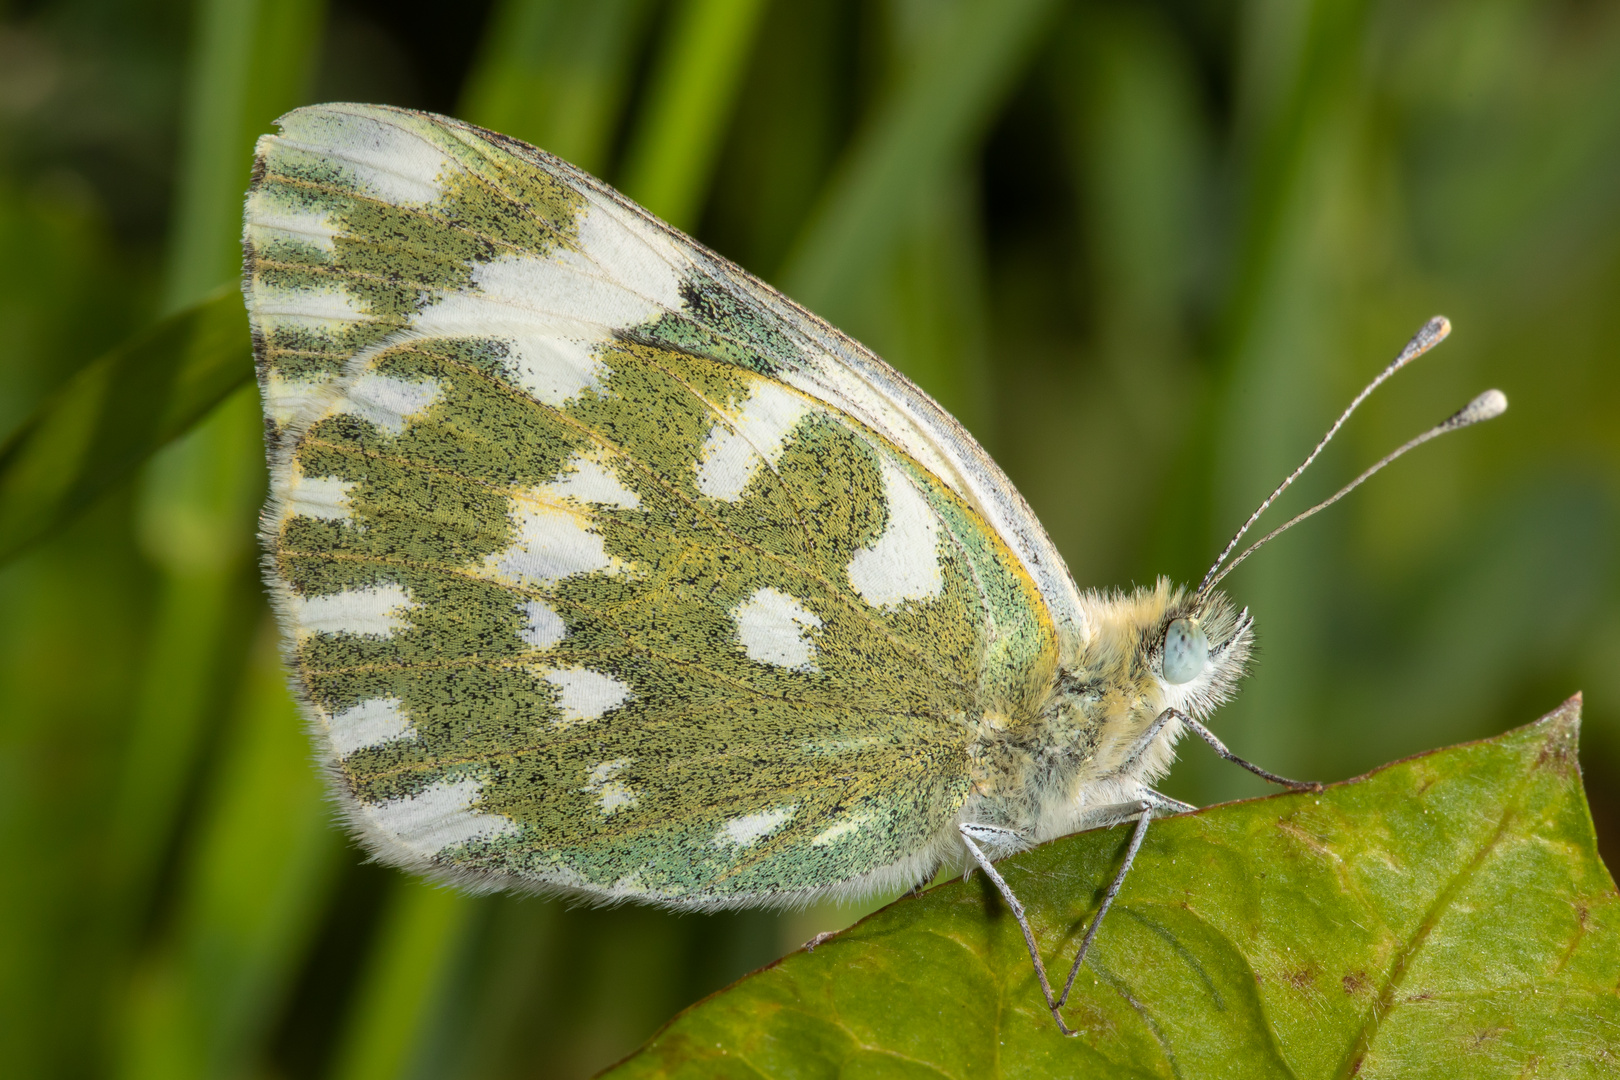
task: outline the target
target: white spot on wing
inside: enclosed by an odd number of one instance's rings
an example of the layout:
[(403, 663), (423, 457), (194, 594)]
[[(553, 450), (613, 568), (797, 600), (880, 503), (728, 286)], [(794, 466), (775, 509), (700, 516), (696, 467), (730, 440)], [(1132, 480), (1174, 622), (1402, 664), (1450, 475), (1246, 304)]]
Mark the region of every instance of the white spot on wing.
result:
[(863, 815), (844, 819), (830, 826), (814, 836), (810, 842), (812, 846), (823, 846), (834, 842), (845, 837), (859, 832), (867, 823), (869, 819)]
[(334, 323), (347, 324), (370, 319), (357, 300), (340, 287), (286, 289), (259, 282), (252, 291), (253, 313), (263, 328), (290, 326), (318, 330), (332, 330)]
[(288, 379), (271, 370), (264, 388), (265, 409), (267, 413), (278, 426), (283, 426), (315, 404), (325, 404), (321, 391), (332, 382), (332, 377), (310, 380)]
[[(603, 537), (589, 530), (587, 517), (538, 502), (526, 501), (521, 497), (514, 500), (517, 538), (511, 546), (486, 558), (484, 565), (497, 579), (525, 587), (550, 584), (575, 574), (610, 571), (617, 563), (606, 553)], [(535, 500), (544, 496), (543, 491), (528, 497)]]
[(334, 239), (339, 234), (324, 211), (313, 211), (280, 205), (260, 190), (248, 196), (245, 213), (247, 238), (256, 248), (274, 240), (290, 240), (330, 253), (334, 251)]
[(592, 207), (578, 220), (581, 252), (558, 248), (547, 256), (507, 255), (475, 268), (471, 290), (449, 294), (424, 309), (412, 323), (423, 334), (499, 339), (509, 344), (508, 365), (514, 380), (540, 402), (558, 407), (588, 389), (601, 390), (596, 347), (613, 339), (614, 332), (648, 323), (667, 311), (679, 310), (681, 275), (669, 261), (656, 258), (645, 244), (626, 242), (624, 231)]
[(633, 696), (629, 686), (608, 674), (585, 668), (569, 668), (546, 671), (541, 677), (557, 689), (557, 706), (561, 715), (559, 726), (596, 719), (605, 713), (623, 704)]
[(577, 453), (571, 458), (560, 479), (549, 485), (547, 489), (553, 496), (571, 498), (583, 503), (612, 506), (624, 509), (637, 509), (640, 505), (639, 496), (622, 485), (613, 471), (598, 461)]
[(608, 895), (613, 898), (628, 897), (636, 897), (648, 895), (651, 891), (641, 880), (640, 870), (622, 876), (614, 881), (609, 888)]
[(601, 394), (601, 362), (596, 356), (596, 343), (535, 335), (514, 338), (509, 360), (514, 366), (518, 384), (538, 402), (554, 406), (565, 405), (590, 389)]
[(848, 574), (852, 587), (870, 604), (881, 607), (896, 605), (907, 599), (924, 599), (939, 595), (943, 587), (943, 579), (937, 551), (938, 521), (933, 511), (911, 480), (896, 466), (885, 459), (881, 468), (888, 518), (884, 531), (871, 546), (858, 550), (849, 563)]
[(483, 786), (476, 778), (433, 785), (414, 795), (361, 806), (363, 812), (378, 829), (392, 835), (399, 844), (418, 854), (432, 856), (448, 848), (474, 840), (487, 840), (518, 830), (518, 824), (500, 815), (472, 810)]
[(343, 400), (336, 408), (336, 412), (353, 414), (396, 436), (403, 432), (407, 421), (431, 406), (442, 394), (442, 386), (435, 380), (408, 381), (372, 372), (360, 376), (348, 387)]
[(282, 135), (274, 139), (273, 144), (337, 159), (363, 192), (395, 205), (422, 205), (436, 200), (442, 194), (444, 178), (461, 170), (442, 150), (396, 121), (332, 110), (313, 110), (307, 113), (294, 113), (285, 118)]
[(359, 636), (388, 637), (407, 625), (406, 613), (416, 606), (405, 589), (395, 583), (364, 589), (348, 590), (312, 597), (291, 597), (290, 612), (298, 633), (346, 633)]
[(657, 230), (636, 219), (628, 223), (621, 220), (616, 206), (593, 203), (577, 222), (581, 255), (572, 256), (583, 272), (607, 276), (626, 290), (660, 308), (678, 311), (684, 303), (680, 290), (687, 266), (684, 256)]
[(736, 501), (752, 478), (765, 463), (776, 463), (792, 430), (810, 409), (803, 397), (770, 380), (758, 379), (754, 383), (751, 393), (729, 424), (717, 422), (711, 429), (698, 458), (696, 485), (701, 494), (728, 501)]
[(331, 717), (328, 723), (329, 738), (334, 752), (340, 757), (345, 757), (358, 750), (404, 739), (415, 739), (415, 732), (401, 710), (403, 703), (398, 697), (368, 699)]
[(311, 477), (297, 476), (283, 502), (287, 515), (328, 520), (347, 520), (352, 516), (348, 498), (356, 483), (333, 477)]
[(622, 807), (633, 807), (638, 802), (638, 795), (622, 781), (615, 778), (615, 774), (631, 764), (631, 760), (626, 757), (598, 764), (588, 777), (583, 793), (595, 795), (604, 816), (610, 815)]
[(555, 884), (577, 889), (591, 889), (595, 884), (574, 868), (565, 864), (559, 864), (546, 867), (536, 873), (536, 878)]
[(601, 368), (594, 342), (531, 334), (516, 336), (510, 341), (512, 351), (509, 357), (518, 385), (538, 401), (558, 408), (587, 390), (601, 392), (602, 387), (598, 378)]
[(807, 672), (818, 670), (814, 660), (815, 649), (807, 631), (823, 626), (823, 621), (794, 598), (770, 587), (759, 589), (732, 611), (739, 639), (749, 657), (756, 662)]
[(1078, 591), (1055, 547), (1008, 479), (968, 434), (912, 385), (875, 359), (832, 339), (818, 339), (819, 346), (803, 349), (801, 362), (783, 367), (779, 379), (876, 430), (983, 515), (991, 530), (1006, 540), (1036, 584), (1043, 602), (1058, 622), (1060, 635), (1086, 637), (1092, 630)]
[(545, 649), (563, 640), (567, 633), (566, 625), (557, 612), (541, 600), (528, 600), (524, 605), (526, 624), (520, 631), (520, 635), (525, 642), (537, 649)]
[(794, 816), (798, 805), (790, 805), (758, 813), (740, 816), (727, 821), (715, 834), (714, 842), (717, 847), (748, 847), (776, 831)]
[[(510, 268), (516, 260), (509, 258), (480, 266), (472, 276), (477, 289), (448, 294), (419, 313), (411, 324), (418, 333), (431, 336), (476, 338), (503, 341), (507, 347), (506, 365), (509, 378), (538, 401), (558, 408), (588, 389), (600, 391), (601, 364), (595, 353), (601, 343), (612, 339), (611, 330), (578, 312), (544, 310), (527, 303), (517, 290), (532, 286)], [(528, 262), (544, 264), (545, 260), (525, 255)]]

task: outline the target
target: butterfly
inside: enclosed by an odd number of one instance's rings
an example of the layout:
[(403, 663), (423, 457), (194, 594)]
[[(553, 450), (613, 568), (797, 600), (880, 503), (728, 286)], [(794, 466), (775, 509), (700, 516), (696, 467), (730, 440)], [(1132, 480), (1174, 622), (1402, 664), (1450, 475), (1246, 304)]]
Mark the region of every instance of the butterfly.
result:
[[(1136, 820), (1132, 845), (1071, 969), (1070, 984), (1153, 814), (1189, 808), (1152, 790), (1185, 730), (1232, 757), (1201, 722), (1232, 693), (1251, 650), (1252, 620), (1216, 589), (1217, 569), (1194, 591), (1160, 583), (1128, 593), (1080, 591), (1024, 499), (967, 432), (918, 388), (854, 340), (564, 161), (517, 141), (440, 115), (337, 103), (295, 110), (259, 141), (245, 211), (245, 287), (265, 416), (272, 491), (261, 522), (267, 576), (297, 694), (347, 823), (379, 860), (474, 890), (509, 889), (691, 909), (792, 905), (919, 886), (943, 868), (984, 869), (1018, 915), (1053, 1018), (1068, 1033), (1024, 914), (993, 860), (1090, 825)], [(1429, 325), (1378, 381), (1444, 336), (1442, 319)]]

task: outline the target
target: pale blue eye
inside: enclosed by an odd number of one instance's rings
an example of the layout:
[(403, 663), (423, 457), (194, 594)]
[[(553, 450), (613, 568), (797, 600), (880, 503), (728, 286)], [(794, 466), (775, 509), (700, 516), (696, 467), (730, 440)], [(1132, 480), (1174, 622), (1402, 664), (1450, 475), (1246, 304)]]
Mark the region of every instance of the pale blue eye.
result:
[(1209, 653), (1209, 645), (1205, 632), (1190, 619), (1175, 619), (1166, 630), (1163, 652), (1162, 670), (1165, 681), (1174, 684), (1183, 684), (1193, 680), (1202, 673), (1207, 664)]

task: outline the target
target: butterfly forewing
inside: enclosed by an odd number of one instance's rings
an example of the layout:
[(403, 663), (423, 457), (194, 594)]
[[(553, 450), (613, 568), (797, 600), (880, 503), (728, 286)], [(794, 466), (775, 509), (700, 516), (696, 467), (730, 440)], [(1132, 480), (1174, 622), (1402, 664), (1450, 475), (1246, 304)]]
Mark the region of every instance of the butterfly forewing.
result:
[[(973, 726), (1028, 709), (1051, 675), (1065, 613), (1052, 614), (1030, 555), (1000, 537), (970, 474), (982, 464), (953, 450), (956, 428), (929, 444), (905, 410), (910, 384), (800, 310), (554, 158), (453, 121), (369, 106), (301, 109), (261, 144), (247, 218), (248, 288), (271, 438), (273, 489), (265, 540), (297, 680), (354, 824), (384, 858), (478, 881), (697, 905), (787, 900), (916, 870), (969, 793)], [(895, 400), (866, 388), (879, 376), (900, 389)]]

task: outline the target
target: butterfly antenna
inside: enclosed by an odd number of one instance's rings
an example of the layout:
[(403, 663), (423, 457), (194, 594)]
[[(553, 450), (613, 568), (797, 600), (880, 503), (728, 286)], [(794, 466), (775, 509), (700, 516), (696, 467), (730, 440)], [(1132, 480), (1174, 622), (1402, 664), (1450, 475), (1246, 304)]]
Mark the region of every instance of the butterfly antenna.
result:
[[(1231, 539), (1205, 575), (1195, 594), (1200, 597), (1229, 572), (1236, 562), (1222, 570), (1223, 565), (1245, 535), (1265, 512), (1303, 473), (1316, 459), (1344, 424), (1368, 396), (1395, 373), (1445, 339), (1450, 334), (1451, 324), (1444, 316), (1438, 316), (1429, 320), (1412, 338), (1392, 362), (1356, 396), (1301, 464), (1291, 472), (1257, 508)], [(1447, 426), (1478, 404), (1487, 394), (1432, 431), (1405, 445), (1384, 459), (1346, 488), (1325, 502), (1286, 524), (1246, 550), (1238, 561), (1277, 533), (1337, 500), (1368, 477), (1413, 447), (1451, 428)], [(1455, 426), (1463, 426), (1489, 417), (1477, 416)], [(1503, 409), (1507, 400), (1498, 393)]]
[(1215, 585), (1256, 550), (1286, 530), (1338, 501), (1379, 471), (1409, 451), (1436, 437), (1501, 415), (1508, 407), (1507, 397), (1500, 390), (1492, 389), (1480, 394), (1462, 409), (1441, 423), (1405, 443), (1378, 461), (1330, 497), (1292, 518), (1251, 545), (1234, 559), (1205, 586), (1201, 586), (1200, 592)]

